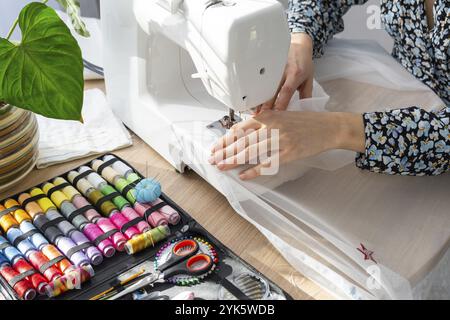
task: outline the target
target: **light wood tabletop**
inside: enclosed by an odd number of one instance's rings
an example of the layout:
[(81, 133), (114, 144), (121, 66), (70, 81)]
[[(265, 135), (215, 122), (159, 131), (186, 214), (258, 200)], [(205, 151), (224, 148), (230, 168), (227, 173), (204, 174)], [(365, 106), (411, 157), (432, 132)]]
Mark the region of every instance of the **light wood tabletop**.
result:
[[(190, 171), (180, 174), (156, 152), (132, 132), (133, 146), (113, 152), (123, 158), (144, 174), (155, 177), (161, 182), (164, 192), (226, 246), (276, 283), (295, 299), (332, 299), (333, 296), (295, 270), (278, 252), (264, 236), (252, 225), (236, 213), (232, 208), (225, 197), (194, 172)], [(63, 173), (96, 157), (92, 156), (82, 159), (73, 161), (39, 170), (35, 169), (18, 185), (5, 192), (0, 194), (0, 199), (3, 199)], [(90, 81), (86, 83), (86, 88), (100, 88), (104, 90), (103, 81)]]

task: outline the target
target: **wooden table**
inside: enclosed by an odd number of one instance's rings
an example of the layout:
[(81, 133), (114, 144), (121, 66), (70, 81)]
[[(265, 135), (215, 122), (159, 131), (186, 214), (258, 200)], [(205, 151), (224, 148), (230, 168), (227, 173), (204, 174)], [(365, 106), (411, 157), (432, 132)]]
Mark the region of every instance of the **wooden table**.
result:
[[(191, 215), (211, 233), (229, 248), (281, 287), (295, 299), (332, 299), (331, 295), (314, 283), (303, 276), (292, 267), (287, 262), (261, 233), (252, 225), (236, 213), (229, 204), (226, 198), (195, 173), (191, 171), (181, 174), (177, 173), (162, 157), (132, 132), (133, 146), (113, 152), (134, 166), (143, 173), (157, 178), (163, 186), (163, 191)], [(19, 185), (4, 193), (0, 193), (0, 200), (24, 190), (65, 172), (94, 158), (94, 156), (39, 170), (35, 169)], [(86, 88), (98, 87), (104, 90), (103, 81), (91, 81), (86, 83)]]

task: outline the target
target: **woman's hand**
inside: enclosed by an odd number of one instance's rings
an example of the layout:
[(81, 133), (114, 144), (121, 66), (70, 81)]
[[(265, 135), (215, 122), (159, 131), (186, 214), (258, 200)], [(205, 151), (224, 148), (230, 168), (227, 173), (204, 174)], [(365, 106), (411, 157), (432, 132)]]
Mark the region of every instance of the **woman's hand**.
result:
[[(331, 149), (344, 149), (363, 152), (365, 140), (363, 120), (361, 114), (329, 112), (296, 112), (267, 110), (252, 118), (237, 124), (231, 128), (228, 134), (222, 137), (212, 149), (212, 155), (209, 162), (217, 166), (218, 170), (228, 170), (243, 164), (257, 164), (253, 167), (240, 173), (240, 178), (244, 180), (252, 179), (262, 174), (260, 169), (270, 167), (274, 157), (279, 157), (280, 164), (313, 156)], [(279, 140), (275, 141), (276, 136), (273, 129), (279, 129)], [(279, 146), (274, 148), (270, 146)]]
[(311, 37), (304, 33), (294, 33), (291, 37), (291, 43), (289, 51), (288, 60), (282, 80), (278, 88), (277, 92), (273, 98), (257, 108), (257, 113), (263, 110), (275, 109), (276, 110), (286, 110), (291, 99), (297, 90), (299, 91), (300, 99), (309, 98), (312, 96), (314, 70), (313, 59), (313, 45)]

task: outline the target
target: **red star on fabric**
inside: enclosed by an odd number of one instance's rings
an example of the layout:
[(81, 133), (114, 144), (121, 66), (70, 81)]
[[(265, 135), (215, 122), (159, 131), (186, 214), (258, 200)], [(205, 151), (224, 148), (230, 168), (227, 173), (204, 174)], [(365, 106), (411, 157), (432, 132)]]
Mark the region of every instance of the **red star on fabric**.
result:
[(367, 249), (365, 247), (361, 242), (360, 244), (360, 248), (357, 248), (357, 250), (361, 252), (364, 256), (364, 260), (370, 260), (377, 264), (373, 257), (374, 252)]

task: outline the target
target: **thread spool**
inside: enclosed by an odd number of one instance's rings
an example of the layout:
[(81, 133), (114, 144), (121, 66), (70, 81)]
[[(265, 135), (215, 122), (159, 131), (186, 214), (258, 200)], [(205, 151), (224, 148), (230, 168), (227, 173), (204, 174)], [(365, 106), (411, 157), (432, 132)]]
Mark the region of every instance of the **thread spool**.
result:
[(34, 220), (34, 224), (52, 243), (56, 243), (57, 239), (60, 237), (64, 237), (64, 233), (55, 226), (49, 226), (45, 228), (45, 227), (50, 221), (45, 215), (41, 214), (35, 216)]
[[(124, 207), (121, 211), (122, 214), (130, 221), (132, 221), (138, 219), (142, 219), (142, 218), (135, 210), (130, 207)], [(135, 226), (139, 231), (141, 233), (145, 232), (151, 229), (151, 228), (148, 223), (142, 220), (136, 224), (135, 225)]]
[(122, 215), (123, 214), (118, 212), (110, 216), (110, 221), (112, 221), (119, 229), (125, 236), (128, 240), (140, 234), (139, 230), (134, 227), (130, 227), (125, 230), (122, 230), (129, 221), (126, 217)]
[(17, 294), (20, 299), (27, 300), (31, 300), (35, 298), (36, 292), (32, 285), (28, 280), (24, 279), (19, 281), (15, 283), (13, 282), (16, 277), (20, 276), (19, 272), (15, 270), (8, 264), (4, 264), (0, 268), (0, 274), (10, 285)]
[[(124, 236), (110, 220), (111, 219), (105, 218), (101, 218), (97, 220), (97, 225), (106, 233), (114, 232), (110, 237), (111, 240), (118, 251), (123, 251), (124, 249), (125, 244), (127, 240)], [(116, 230), (115, 232), (113, 231)]]
[(69, 272), (75, 268), (73, 264), (66, 258), (65, 258), (59, 250), (53, 245), (50, 244), (45, 246), (42, 249), (42, 254), (46, 256), (49, 260), (60, 259), (60, 257), (64, 257), (60, 261), (55, 264), (55, 265), (61, 272), (65, 273)]
[(17, 243), (15, 243), (18, 238), (23, 236), (23, 232), (19, 229), (17, 228), (10, 228), (6, 234), (7, 237), (10, 243), (15, 244), (16, 248), (24, 255), (26, 256), (32, 251), (36, 250), (36, 249), (32, 243), (27, 239), (23, 239)]
[[(112, 167), (108, 166), (104, 168), (101, 172), (102, 176), (120, 192), (123, 193), (125, 187), (130, 184), (124, 177), (117, 172), (116, 172)], [(133, 205), (136, 201), (135, 190), (131, 188), (126, 194), (126, 197)], [(104, 162), (100, 160), (94, 160), (92, 163), (92, 168), (98, 172), (100, 166), (104, 164)], [(97, 173), (90, 174), (90, 177), (95, 175), (97, 180), (102, 179)], [(116, 204), (121, 210), (123, 208), (116, 203)]]
[[(90, 204), (84, 197), (80, 195), (77, 195), (72, 198), (72, 202), (77, 209), (78, 209), (89, 206)], [(101, 218), (101, 215), (94, 209), (89, 209), (84, 212), (84, 216), (91, 222), (96, 224), (97, 220)]]
[(0, 227), (4, 230), (2, 231), (7, 232), (10, 228), (17, 227), (18, 227), (18, 223), (14, 218), (6, 209), (4, 206), (0, 205), (0, 212), (3, 212), (0, 217)]
[[(99, 206), (98, 205), (99, 201), (105, 196), (101, 192), (96, 190), (86, 179), (82, 178), (77, 181), (77, 188), (86, 196), (87, 196), (91, 203), (94, 203), (100, 210), (103, 215), (110, 218), (112, 222), (116, 225), (125, 236), (129, 239), (138, 234), (141, 232), (134, 226), (129, 227), (125, 230), (122, 228), (127, 225), (128, 219), (119, 212), (117, 207), (109, 200), (105, 201)], [(74, 179), (79, 175), (76, 171), (71, 171), (68, 175), (68, 179), (73, 183)]]
[[(112, 201), (116, 207), (120, 210), (127, 206), (131, 206), (130, 202), (120, 195), (118, 195), (112, 199)], [(118, 192), (112, 187), (113, 186), (108, 185), (103, 185), (100, 190), (103, 195), (108, 195), (113, 194)]]
[[(152, 227), (156, 227), (160, 225), (167, 225), (168, 221), (166, 217), (162, 215), (159, 211), (155, 211), (148, 215), (147, 221)], [(136, 202), (134, 207), (139, 214), (141, 216), (145, 217), (147, 210), (149, 210), (153, 207), (151, 205), (142, 203)]]
[[(124, 163), (117, 158), (111, 155), (106, 155), (103, 157), (103, 161), (106, 161), (104, 162), (114, 159), (116, 159), (117, 160), (113, 163), (111, 165), (113, 169), (124, 177), (128, 180), (128, 175), (132, 174), (134, 173), (135, 174), (132, 169)], [(136, 175), (137, 177), (136, 181), (137, 180), (140, 178)], [(129, 182), (133, 182), (135, 181), (131, 181)]]
[(79, 267), (80, 266), (89, 265), (90, 263), (90, 259), (88, 259), (82, 250), (72, 252), (73, 250), (77, 245), (76, 243), (69, 238), (65, 237), (59, 237), (56, 244), (60, 250), (64, 253), (64, 255), (68, 257), (73, 264)]
[[(47, 240), (41, 233), (37, 232), (32, 234), (29, 238), (32, 243), (38, 250), (42, 250), (44, 246), (50, 244)], [(20, 230), (25, 234), (31, 232), (37, 231), (36, 227), (30, 222), (29, 221), (25, 221), (20, 224)]]
[(131, 239), (126, 243), (125, 247), (125, 251), (130, 255), (136, 253), (156, 244), (156, 243), (161, 241), (167, 238), (170, 234), (170, 230), (168, 226), (164, 225), (155, 228)]
[[(71, 215), (76, 209), (75, 207), (65, 195), (63, 192), (58, 190), (51, 193), (50, 198), (55, 205), (59, 208), (64, 217), (68, 219), (78, 230), (82, 230), (86, 224), (90, 223), (83, 215), (79, 215), (75, 216), (70, 219)], [(50, 183), (46, 183), (43, 187), (43, 191), (48, 195), (49, 191), (56, 186)]]
[[(36, 200), (37, 204), (38, 204), (42, 211), (42, 212), (46, 213), (47, 211), (51, 209), (55, 210), (57, 209), (56, 207), (51, 201), (48, 197), (43, 197), (43, 198)], [(30, 191), (30, 195), (32, 196), (45, 195), (45, 193), (39, 188), (34, 188)]]
[[(76, 208), (68, 199), (63, 192), (56, 190), (49, 195), (51, 189), (55, 187), (52, 183), (44, 183), (43, 188), (44, 192), (50, 196), (52, 201), (61, 211), (65, 218), (69, 219), (76, 210)], [(71, 217), (70, 221), (77, 230), (82, 230), (89, 239), (94, 241), (103, 235), (103, 232), (97, 226), (93, 225), (89, 226), (88, 230), (84, 230), (89, 223), (89, 222), (82, 214)], [(98, 244), (98, 248), (104, 255), (110, 257), (116, 252), (109, 239), (105, 239)], [(93, 246), (86, 249), (86, 253), (93, 264), (100, 264), (103, 260), (103, 258), (99, 257), (99, 251)]]
[(94, 276), (95, 272), (91, 266), (84, 266), (76, 269), (50, 283), (47, 287), (46, 293), (48, 297), (52, 298), (57, 296), (66, 291), (78, 288), (83, 283), (87, 281)]
[(54, 265), (53, 265), (43, 270), (40, 268), (45, 265), (50, 261), (42, 252), (38, 251), (32, 251), (28, 257), (29, 262), (30, 262), (35, 269), (40, 271), (45, 277), (47, 280), (51, 281), (61, 276), (62, 276), (62, 272)]
[[(62, 189), (62, 192), (68, 197), (70, 201), (73, 201), (73, 198), (78, 195), (81, 195), (79, 191), (72, 186), (70, 184)], [(58, 177), (53, 180), (53, 184), (58, 185), (64, 184), (68, 182), (63, 178), (61, 177)]]
[(23, 256), (21, 252), (14, 247), (2, 236), (0, 236), (0, 245), (3, 246), (7, 246), (0, 252), (12, 263), (13, 263), (19, 259), (23, 258)]
[(36, 289), (39, 294), (44, 294), (46, 289), (46, 287), (48, 284), (46, 279), (39, 273), (24, 259), (19, 259), (12, 267), (16, 270), (21, 274), (25, 273), (26, 272), (33, 272), (34, 270), (34, 273), (30, 275), (27, 279), (32, 285), (34, 289)]
[[(105, 233), (110, 233), (113, 229), (118, 231), (113, 234), (108, 238), (112, 241), (114, 246), (117, 250), (122, 251), (126, 241), (125, 237), (120, 233), (116, 227), (106, 218), (102, 218), (100, 214), (94, 209), (89, 209), (84, 212), (84, 216), (91, 222), (96, 223), (101, 230)], [(62, 189), (64, 194), (70, 199), (71, 199), (74, 206), (78, 209), (88, 207), (90, 204), (76, 189), (71, 186), (67, 186)], [(66, 180), (62, 178), (56, 178), (54, 181), (55, 185), (59, 185), (66, 182)], [(109, 257), (110, 251), (105, 252), (102, 251), (105, 256)]]
[(5, 201), (5, 206), (6, 208), (11, 210), (14, 208), (19, 208), (17, 209), (12, 211), (11, 213), (15, 220), (20, 224), (24, 221), (31, 221), (31, 218), (27, 212), (20, 208), (20, 204), (15, 200), (11, 199), (9, 199)]
[[(87, 236), (89, 240), (94, 241), (97, 239), (101, 238), (104, 234), (100, 228), (96, 225), (91, 223), (85, 226), (84, 231), (85, 235)], [(110, 257), (114, 255), (115, 254), (115, 250), (110, 240), (109, 239), (105, 239), (105, 240), (99, 242), (97, 246), (101, 252), (102, 252), (105, 257)]]
[[(25, 205), (25, 209), (31, 217), (33, 220), (39, 214), (45, 214), (37, 203), (33, 201), (34, 202), (29, 202), (29, 203)], [(24, 202), (31, 197), (31, 195), (27, 193), (22, 193), (18, 198), (20, 204), (23, 205)]]
[(59, 220), (61, 221), (57, 224), (58, 229), (63, 232), (64, 236), (71, 237), (71, 234), (78, 230), (71, 223), (64, 219), (62, 215), (59, 212), (52, 208), (52, 209), (47, 211), (45, 215), (50, 221)]

